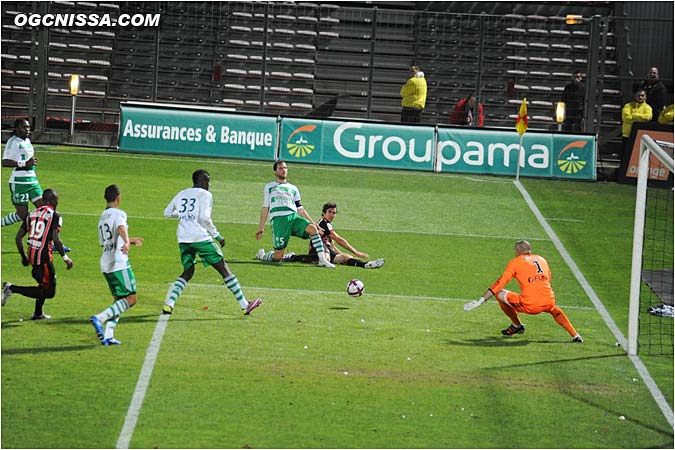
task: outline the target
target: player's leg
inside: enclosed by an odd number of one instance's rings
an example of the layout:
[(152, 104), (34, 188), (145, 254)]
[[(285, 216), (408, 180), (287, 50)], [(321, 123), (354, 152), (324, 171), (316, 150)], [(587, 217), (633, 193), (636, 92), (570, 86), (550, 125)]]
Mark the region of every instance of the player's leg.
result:
[(298, 255), (290, 253), (284, 257), (284, 261), (291, 262), (298, 262), (310, 264), (314, 264), (318, 263), (318, 256), (316, 253), (312, 253), (303, 255)]
[(312, 246), (318, 255), (319, 261), (319, 266), (330, 268), (335, 268), (335, 265), (330, 262), (326, 255), (322, 239), (317, 226), (311, 223), (302, 217), (297, 217), (294, 226), (294, 234), (305, 239), (309, 238)]
[(347, 254), (339, 253), (335, 253), (334, 256), (332, 254), (331, 261), (335, 264), (340, 264), (349, 266), (358, 267), (364, 268), (366, 264), (364, 261), (354, 258)]
[(103, 345), (109, 345), (105, 342), (108, 338), (102, 330), (102, 324), (106, 323), (106, 331), (108, 321), (115, 319), (115, 323), (111, 325), (113, 330), (121, 314), (136, 304), (137, 297), (136, 292), (136, 283), (134, 274), (130, 267), (119, 271), (103, 274), (115, 301), (108, 307), (99, 313), (90, 317), (90, 321)]
[(106, 321), (105, 325), (104, 338), (101, 342), (101, 344), (106, 346), (115, 345), (120, 345), (121, 343), (120, 341), (114, 338), (114, 330), (117, 325), (119, 321), (120, 316), (115, 316), (107, 321)]
[[(252, 302), (248, 302), (237, 277), (230, 270), (223, 258), (221, 257), (218, 261), (212, 264), (212, 265), (221, 275), (226, 286), (235, 297), (245, 315), (249, 314), (263, 302), (259, 297)], [(199, 254), (203, 261), (206, 255)]]
[(499, 300), (498, 303), (505, 315), (510, 318), (512, 323), (508, 328), (501, 330), (501, 334), (509, 336), (515, 334), (523, 333), (525, 328), (518, 316), (517, 309), (521, 303), (520, 300), (520, 295), (506, 290), (502, 290), (497, 293), (496, 298)]
[(285, 248), (286, 248), (291, 237), (292, 229), (292, 215), (288, 216), (275, 217), (271, 222), (273, 244), (274, 250), (265, 253), (264, 249), (260, 249), (256, 255), (256, 259), (268, 262), (281, 262), (284, 258)]
[(555, 321), (567, 331), (573, 339), (574, 342), (583, 342), (583, 338), (577, 332), (573, 326), (564, 312), (558, 307), (555, 304), (548, 312), (551, 314)]
[(17, 286), (7, 282), (3, 290), (3, 299), (5, 289), (12, 294), (16, 293), (29, 298), (38, 299), (46, 299), (55, 297), (56, 281), (53, 264), (50, 261), (49, 263), (41, 264), (32, 268), (32, 275), (39, 285), (35, 286)]
[(25, 220), (28, 214), (28, 204), (29, 196), (24, 185), (9, 183), (12, 202), (15, 208), (15, 212), (10, 213), (0, 219), (0, 225), (3, 227)]
[(184, 269), (183, 273), (179, 276), (169, 288), (166, 295), (162, 312), (165, 314), (172, 314), (176, 301), (183, 291), (194, 274), (196, 262), (196, 244), (180, 243), (179, 244), (181, 263)]

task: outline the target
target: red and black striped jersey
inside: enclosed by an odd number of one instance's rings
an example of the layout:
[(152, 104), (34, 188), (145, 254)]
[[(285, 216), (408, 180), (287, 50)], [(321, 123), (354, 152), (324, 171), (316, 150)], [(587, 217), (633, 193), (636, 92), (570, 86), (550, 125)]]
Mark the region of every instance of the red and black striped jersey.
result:
[(49, 205), (45, 205), (31, 212), (26, 219), (26, 225), (28, 232), (28, 257), (30, 264), (34, 266), (42, 264), (52, 260), (52, 238), (54, 230), (60, 231), (62, 223), (62, 217)]

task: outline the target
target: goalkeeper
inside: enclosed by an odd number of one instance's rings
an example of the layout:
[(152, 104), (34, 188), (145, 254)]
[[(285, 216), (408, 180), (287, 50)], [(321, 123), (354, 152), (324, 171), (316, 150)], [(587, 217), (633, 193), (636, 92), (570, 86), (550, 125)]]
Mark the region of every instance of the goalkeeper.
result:
[[(504, 272), (488, 289), (479, 299), (465, 306), (465, 309), (469, 310), (479, 306), (494, 295), (498, 298), (498, 303), (502, 310), (511, 320), (512, 324), (500, 332), (506, 336), (524, 333), (525, 327), (518, 316), (518, 312), (535, 315), (545, 312), (551, 314), (555, 321), (569, 333), (573, 342), (583, 342), (582, 336), (576, 332), (566, 315), (555, 303), (555, 295), (550, 284), (551, 278), (551, 272), (546, 259), (538, 255), (531, 254), (531, 247), (528, 241), (522, 240), (516, 242), (514, 250), (516, 256), (508, 263)], [(520, 294), (503, 289), (513, 278), (517, 280), (521, 290)]]

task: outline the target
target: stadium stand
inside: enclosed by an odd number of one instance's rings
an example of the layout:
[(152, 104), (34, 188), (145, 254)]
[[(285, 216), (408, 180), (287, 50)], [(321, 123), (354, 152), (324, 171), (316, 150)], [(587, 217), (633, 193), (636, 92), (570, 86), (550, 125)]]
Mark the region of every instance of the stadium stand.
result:
[[(235, 107), (235, 110), (300, 116), (330, 100), (338, 98), (332, 116), (398, 122), (400, 115), (400, 90), (411, 64), (419, 65), (426, 74), (429, 90), (422, 122), (446, 124), (455, 102), (473, 92), (485, 106), (485, 126), (512, 127), (514, 113), (523, 96), (528, 98), (532, 128), (554, 130), (553, 109), (572, 73), (579, 69), (591, 83), (593, 119), (586, 129), (610, 137), (620, 128), (620, 110), (631, 84), (640, 79), (645, 70), (636, 68), (634, 60), (648, 58), (638, 51), (649, 52), (661, 68), (662, 79), (672, 88), (672, 41), (663, 50), (630, 42), (640, 40), (639, 33), (630, 34), (631, 27), (637, 27), (616, 2), (496, 2), (350, 2), (322, 3), (296, 2), (59, 2), (42, 3), (10, 2), (2, 3), (2, 83), (3, 119), (26, 114), (37, 86), (46, 86), (46, 116), (67, 119), (70, 101), (67, 84), (70, 73), (82, 75), (81, 93), (78, 97), (78, 116), (92, 124), (116, 122), (120, 101), (135, 100)], [(36, 28), (15, 26), (13, 18), (38, 6), (52, 13), (94, 12), (101, 14), (162, 14), (159, 27), (110, 28), (50, 27), (44, 37)], [(567, 24), (565, 18), (570, 12), (587, 18), (576, 24)], [(662, 22), (672, 32), (672, 19)], [(45, 39), (45, 49), (39, 48), (38, 39)]]

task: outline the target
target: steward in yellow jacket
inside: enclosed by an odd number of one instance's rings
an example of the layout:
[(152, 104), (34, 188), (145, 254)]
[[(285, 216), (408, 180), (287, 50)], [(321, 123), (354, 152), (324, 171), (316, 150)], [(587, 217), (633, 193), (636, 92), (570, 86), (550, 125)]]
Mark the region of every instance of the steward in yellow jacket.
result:
[(646, 102), (646, 94), (644, 90), (638, 90), (635, 94), (635, 100), (625, 104), (622, 110), (622, 136), (627, 139), (631, 133), (631, 129), (634, 122), (649, 122), (652, 118), (652, 109)]
[(427, 84), (422, 71), (416, 66), (411, 66), (410, 71), (410, 77), (400, 90), (400, 94), (402, 98), (402, 102), (401, 123), (418, 123), (420, 119), (421, 113), (425, 106), (427, 94)]

